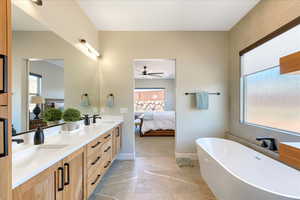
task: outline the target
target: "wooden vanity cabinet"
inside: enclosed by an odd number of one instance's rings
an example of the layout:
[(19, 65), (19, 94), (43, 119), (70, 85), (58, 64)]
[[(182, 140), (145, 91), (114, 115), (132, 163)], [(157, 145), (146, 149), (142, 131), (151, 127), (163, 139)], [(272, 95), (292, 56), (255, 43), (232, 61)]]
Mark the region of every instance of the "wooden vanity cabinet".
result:
[(85, 188), (86, 184), (85, 179), (85, 154), (84, 147), (49, 168), (45, 170), (20, 186), (19, 186), (13, 190), (13, 200), (85, 200), (86, 193), (85, 192)]
[(41, 173), (13, 190), (13, 200), (62, 200), (63, 198), (63, 170), (62, 166), (63, 166), (62, 162), (60, 162), (45, 170)]
[(50, 167), (13, 190), (13, 200), (86, 200), (93, 192), (105, 174), (112, 164), (120, 150), (121, 144), (121, 125), (100, 136), (91, 142), (54, 165)]
[(85, 153), (84, 148), (82, 148), (79, 150), (67, 157), (63, 160), (64, 176), (64, 186), (63, 199), (66, 200), (84, 200), (86, 195), (85, 194), (85, 189), (86, 183), (85, 179), (86, 175), (85, 164)]

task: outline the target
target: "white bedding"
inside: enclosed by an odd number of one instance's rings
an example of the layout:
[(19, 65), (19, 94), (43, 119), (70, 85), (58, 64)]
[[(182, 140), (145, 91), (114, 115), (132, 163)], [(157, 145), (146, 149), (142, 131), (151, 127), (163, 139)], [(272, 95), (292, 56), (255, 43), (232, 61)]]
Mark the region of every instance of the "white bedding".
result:
[(144, 113), (144, 116), (153, 116), (150, 118), (151, 117), (144, 118), (142, 127), (141, 129), (142, 133), (145, 133), (151, 130), (175, 130), (175, 111), (165, 111), (163, 112), (158, 112)]

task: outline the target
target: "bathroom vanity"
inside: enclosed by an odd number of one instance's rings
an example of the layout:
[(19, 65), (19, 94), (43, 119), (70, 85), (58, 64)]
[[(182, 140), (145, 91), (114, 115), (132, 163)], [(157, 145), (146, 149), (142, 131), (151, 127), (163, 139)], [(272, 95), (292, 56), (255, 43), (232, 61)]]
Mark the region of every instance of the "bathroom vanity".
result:
[(122, 122), (121, 120), (118, 121), (105, 121), (85, 127), (80, 131), (76, 133), (64, 134), (58, 134), (47, 138), (45, 144), (26, 148), (13, 154), (13, 200), (63, 200), (83, 200), (88, 199), (102, 178), (114, 161), (120, 150), (121, 144)]

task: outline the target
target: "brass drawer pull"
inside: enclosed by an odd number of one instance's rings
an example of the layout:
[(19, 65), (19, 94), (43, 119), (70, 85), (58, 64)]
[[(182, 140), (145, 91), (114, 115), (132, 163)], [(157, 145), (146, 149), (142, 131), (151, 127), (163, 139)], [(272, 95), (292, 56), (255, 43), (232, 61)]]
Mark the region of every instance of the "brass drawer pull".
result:
[(98, 141), (95, 145), (91, 146), (91, 148), (95, 148), (102, 143)]
[(98, 181), (101, 176), (101, 174), (98, 174), (97, 177), (94, 182), (91, 183), (91, 185), (95, 185)]
[(105, 153), (109, 151), (111, 148), (111, 146), (110, 146), (105, 150), (104, 151)]
[(103, 167), (106, 168), (110, 165), (111, 161), (107, 161), (109, 162)]
[(106, 139), (110, 137), (112, 135), (110, 134), (104, 137), (104, 139)]
[(100, 159), (101, 157), (99, 155), (95, 161), (91, 163), (91, 165), (95, 165)]

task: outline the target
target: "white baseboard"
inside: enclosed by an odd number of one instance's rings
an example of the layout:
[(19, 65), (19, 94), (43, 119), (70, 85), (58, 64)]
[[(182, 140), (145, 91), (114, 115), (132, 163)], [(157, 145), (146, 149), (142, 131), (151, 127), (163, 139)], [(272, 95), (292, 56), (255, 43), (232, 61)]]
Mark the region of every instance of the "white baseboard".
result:
[(117, 155), (117, 160), (135, 160), (135, 153), (119, 153), (118, 157)]
[(175, 152), (175, 155), (176, 159), (179, 158), (188, 158), (192, 160), (198, 160), (198, 158), (197, 153), (181, 153)]

